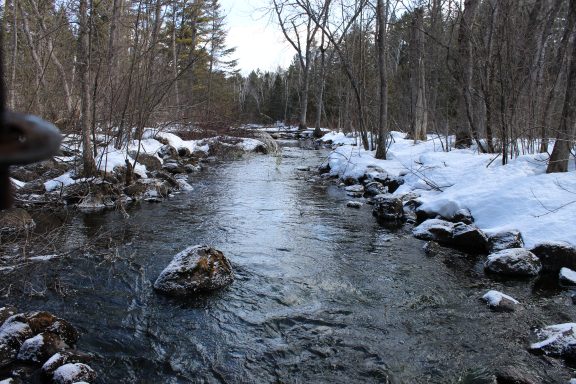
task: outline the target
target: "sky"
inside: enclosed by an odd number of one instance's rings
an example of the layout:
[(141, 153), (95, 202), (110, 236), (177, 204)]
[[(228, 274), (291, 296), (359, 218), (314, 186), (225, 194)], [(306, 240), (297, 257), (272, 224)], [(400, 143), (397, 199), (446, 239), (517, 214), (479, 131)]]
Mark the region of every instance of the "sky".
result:
[(238, 67), (243, 75), (247, 75), (253, 70), (259, 69), (263, 71), (275, 71), (279, 66), (285, 68), (289, 65), (295, 52), (291, 46), (285, 41), (278, 26), (270, 22), (270, 16), (266, 14), (264, 10), (269, 4), (269, 0), (219, 0), (222, 8), (226, 15), (226, 23), (228, 31), (227, 47), (237, 47), (233, 57), (238, 59)]

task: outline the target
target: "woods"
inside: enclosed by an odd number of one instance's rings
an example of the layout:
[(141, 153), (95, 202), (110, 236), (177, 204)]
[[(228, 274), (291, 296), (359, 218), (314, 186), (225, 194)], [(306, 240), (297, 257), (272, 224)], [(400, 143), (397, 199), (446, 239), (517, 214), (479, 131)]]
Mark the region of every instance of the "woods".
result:
[(270, 72), (256, 69), (245, 77), (235, 68), (234, 47), (226, 46), (226, 17), (218, 0), (79, 0), (64, 2), (37, 0), (8, 0), (2, 12), (6, 98), (9, 109), (36, 114), (57, 124), (64, 133), (82, 133), (85, 175), (94, 174), (94, 139), (101, 134), (118, 148), (140, 135), (146, 127), (172, 126), (190, 135), (203, 135), (247, 123), (271, 124), (280, 121), (305, 128), (309, 126), (334, 128), (357, 132), (365, 149), (377, 149), (377, 158), (385, 158), (389, 131), (403, 131), (419, 142), (429, 133), (442, 139), (444, 150), (473, 145), (481, 152), (494, 153), (504, 165), (510, 159), (530, 151), (551, 152), (552, 158), (547, 172), (566, 171), (573, 146), (574, 122), (575, 1), (564, 0), (499, 1), (495, 0), (437, 0), (401, 2), (394, 0), (271, 0), (268, 5), (268, 15), (293, 48), (294, 60), (289, 67)]

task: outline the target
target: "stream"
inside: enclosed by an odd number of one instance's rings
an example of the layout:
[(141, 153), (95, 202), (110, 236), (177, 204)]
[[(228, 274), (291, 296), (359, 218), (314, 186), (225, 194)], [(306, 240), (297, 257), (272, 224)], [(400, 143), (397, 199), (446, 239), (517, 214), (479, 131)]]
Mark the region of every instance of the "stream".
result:
[[(560, 360), (527, 353), (535, 327), (575, 320), (576, 310), (569, 293), (544, 280), (504, 280), (483, 275), (483, 256), (467, 256), (454, 252), (447, 256), (428, 257), (422, 249), (424, 242), (412, 238), (409, 225), (392, 230), (378, 225), (368, 204), (357, 210), (345, 207), (349, 197), (333, 182), (310, 182), (314, 170), (329, 153), (285, 146), (282, 157), (251, 155), (241, 160), (212, 164), (199, 174), (189, 177), (194, 190), (175, 196), (159, 204), (143, 202), (127, 208), (128, 219), (118, 210), (95, 214), (72, 213), (64, 219), (64, 227), (58, 237), (58, 250), (74, 250), (65, 257), (33, 262), (9, 273), (0, 271), (0, 304), (13, 304), (21, 310), (48, 310), (76, 325), (82, 335), (77, 348), (97, 355), (91, 365), (98, 373), (98, 383), (456, 383), (510, 366), (544, 383), (568, 382), (573, 371)], [(224, 252), (232, 263), (237, 280), (222, 291), (185, 300), (160, 296), (151, 287), (157, 276), (177, 252), (193, 244), (209, 244)], [(501, 290), (523, 303), (514, 313), (493, 313), (479, 299), (489, 289)], [(297, 170), (310, 165), (312, 172)]]

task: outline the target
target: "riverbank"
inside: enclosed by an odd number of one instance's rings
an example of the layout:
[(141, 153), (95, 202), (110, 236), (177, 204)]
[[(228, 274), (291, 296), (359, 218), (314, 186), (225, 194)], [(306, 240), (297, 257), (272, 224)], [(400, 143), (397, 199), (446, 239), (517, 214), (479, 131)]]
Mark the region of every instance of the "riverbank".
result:
[[(531, 248), (540, 243), (554, 241), (576, 245), (576, 232), (570, 224), (576, 214), (576, 181), (573, 172), (545, 174), (547, 154), (526, 154), (510, 160), (508, 164), (503, 166), (499, 157), (493, 154), (479, 154), (474, 148), (445, 151), (446, 144), (444, 139), (430, 134), (427, 141), (417, 143), (406, 138), (404, 133), (392, 132), (392, 141), (389, 148), (387, 160), (375, 160), (373, 151), (366, 151), (356, 144), (356, 139), (337, 132), (325, 135), (322, 140), (336, 146), (328, 161), (331, 175), (346, 179), (362, 179), (368, 175), (383, 172), (393, 176), (401, 176), (404, 182), (392, 195), (401, 196), (410, 193), (416, 194), (420, 209), (448, 217), (461, 209), (469, 209), (477, 226), (488, 234), (517, 230), (522, 233), (526, 247)], [(570, 167), (574, 171), (574, 162)]]

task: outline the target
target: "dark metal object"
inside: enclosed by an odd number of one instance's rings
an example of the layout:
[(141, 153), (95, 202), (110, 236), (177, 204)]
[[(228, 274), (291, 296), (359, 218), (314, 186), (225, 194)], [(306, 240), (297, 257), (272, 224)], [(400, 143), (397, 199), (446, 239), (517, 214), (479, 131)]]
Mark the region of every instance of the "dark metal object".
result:
[(0, 209), (4, 209), (8, 208), (12, 205), (11, 186), (8, 167), (11, 165), (22, 165), (44, 160), (56, 154), (59, 148), (61, 141), (61, 137), (57, 128), (53, 125), (33, 115), (27, 115), (5, 111), (2, 117), (2, 126), (0, 126)]

